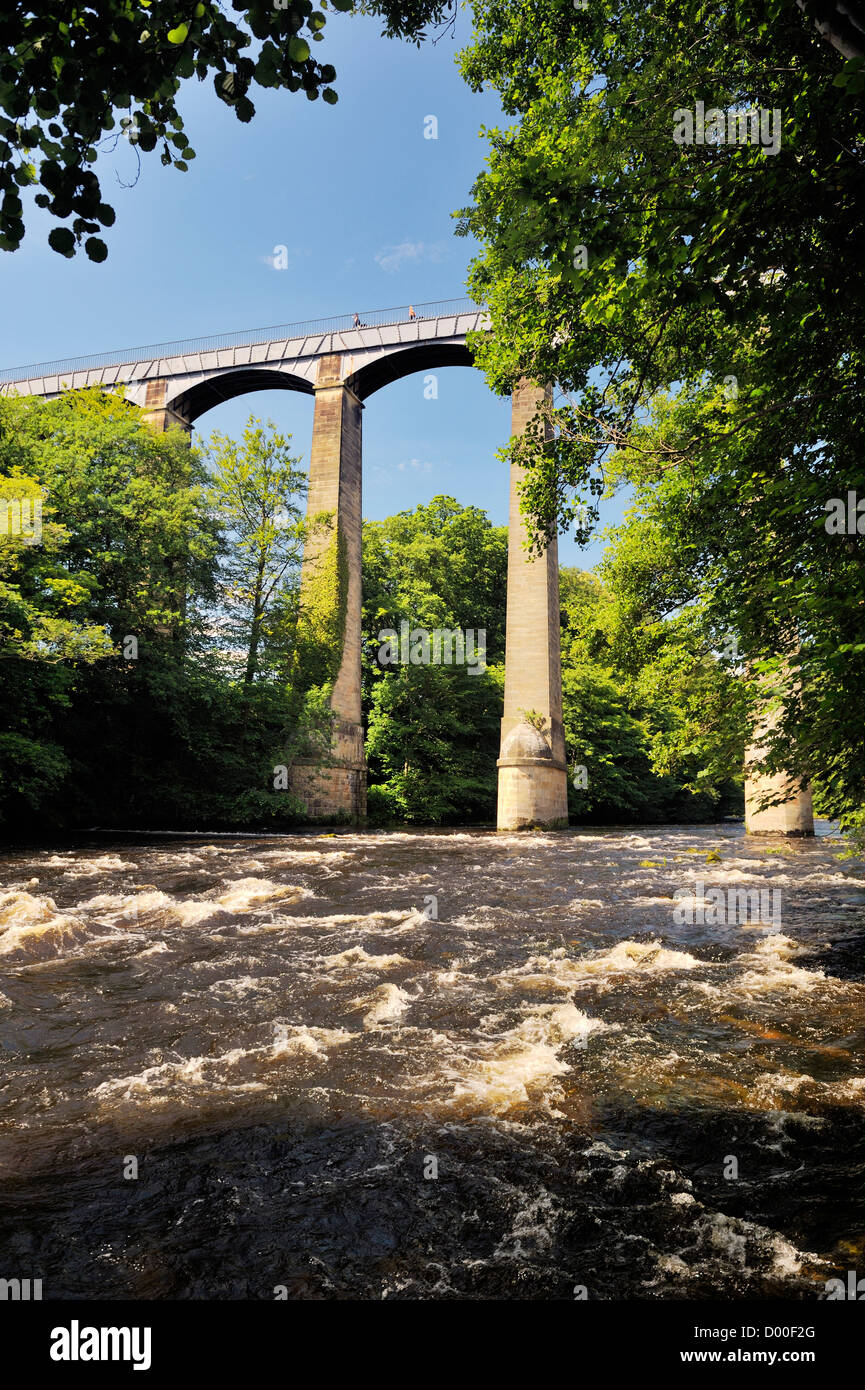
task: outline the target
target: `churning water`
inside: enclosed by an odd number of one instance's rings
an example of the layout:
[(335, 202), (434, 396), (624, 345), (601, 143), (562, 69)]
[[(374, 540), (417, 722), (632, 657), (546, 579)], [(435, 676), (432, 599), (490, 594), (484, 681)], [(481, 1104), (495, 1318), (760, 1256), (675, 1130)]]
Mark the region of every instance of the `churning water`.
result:
[[(280, 1285), (290, 1298), (572, 1298), (584, 1288), (589, 1298), (819, 1297), (829, 1276), (865, 1267), (865, 882), (832, 839), (793, 843), (746, 839), (738, 826), (511, 835), (474, 831), (177, 840), (9, 854), (0, 859), (0, 1061), (5, 1098), (0, 1146), (0, 1276), (42, 1277), (45, 1297), (272, 1297)], [(778, 890), (770, 920), (689, 921), (676, 904), (697, 885)]]

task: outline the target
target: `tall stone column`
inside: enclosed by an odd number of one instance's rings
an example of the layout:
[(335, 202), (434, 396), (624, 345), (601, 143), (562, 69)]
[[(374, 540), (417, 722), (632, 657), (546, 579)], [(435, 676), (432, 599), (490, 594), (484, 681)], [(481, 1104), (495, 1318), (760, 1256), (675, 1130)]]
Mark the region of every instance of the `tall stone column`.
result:
[[(557, 540), (554, 536), (543, 555), (532, 559), (525, 548), (527, 532), (520, 510), (518, 488), (525, 471), (515, 462), (511, 467), (509, 527), (505, 689), (499, 761), (497, 829), (567, 826), (567, 773), (562, 715), (559, 586)], [(512, 435), (522, 434), (543, 399), (549, 399), (552, 392), (522, 380), (512, 397)], [(523, 711), (543, 716), (543, 732), (525, 718)]]
[[(789, 776), (783, 773), (768, 775), (752, 771), (752, 765), (763, 756), (763, 741), (778, 718), (778, 713), (768, 712), (755, 728), (753, 739), (745, 754), (745, 827), (747, 833), (760, 835), (813, 836), (814, 830), (812, 795), (809, 787), (800, 788)], [(770, 797), (778, 803), (761, 809), (761, 802)]]
[[(302, 568), (300, 606), (312, 614), (313, 625), (319, 620), (323, 593), (333, 604), (332, 616), (342, 647), (330, 701), (335, 718), (330, 765), (320, 767), (297, 762), (292, 770), (291, 787), (305, 803), (310, 816), (320, 818), (346, 814), (356, 822), (366, 815), (366, 774), (361, 717), (362, 404), (341, 378), (341, 356), (333, 355), (320, 359), (315, 395), (315, 409), (309, 475), (307, 518), (310, 528)], [(332, 516), (327, 526), (314, 526), (314, 519), (326, 512)]]

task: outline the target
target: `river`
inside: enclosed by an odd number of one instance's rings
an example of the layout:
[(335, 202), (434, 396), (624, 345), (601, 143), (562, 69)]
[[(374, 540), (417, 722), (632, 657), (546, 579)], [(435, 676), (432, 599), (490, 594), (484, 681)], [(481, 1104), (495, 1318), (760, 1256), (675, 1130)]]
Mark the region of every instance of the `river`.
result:
[[(865, 878), (860, 861), (840, 859), (841, 841), (747, 840), (738, 824), (510, 835), (477, 830), (222, 837), (130, 837), (0, 854), (0, 1053), (4, 1099), (0, 1147), (0, 1276), (43, 1278), (43, 1298), (536, 1299), (817, 1298), (830, 1277), (865, 1268)], [(737, 889), (764, 889), (760, 921), (733, 909)], [(727, 912), (698, 909), (724, 896)]]

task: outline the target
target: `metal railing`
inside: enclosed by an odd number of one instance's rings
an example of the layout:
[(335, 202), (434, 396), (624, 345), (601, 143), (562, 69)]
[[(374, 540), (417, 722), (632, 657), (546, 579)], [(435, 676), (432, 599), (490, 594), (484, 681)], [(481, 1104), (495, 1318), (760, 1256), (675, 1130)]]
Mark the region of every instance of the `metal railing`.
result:
[[(149, 345), (110, 352), (10, 368), (0, 369), (0, 381), (13, 383), (110, 366), (159, 361), (194, 353), (350, 331), (354, 328), (354, 313), (349, 313), (331, 317), (165, 343)], [(414, 308), (419, 320), (481, 312), (483, 307), (466, 298), (417, 304)], [(361, 327), (381, 327), (409, 321), (408, 304), (386, 309), (358, 312)]]

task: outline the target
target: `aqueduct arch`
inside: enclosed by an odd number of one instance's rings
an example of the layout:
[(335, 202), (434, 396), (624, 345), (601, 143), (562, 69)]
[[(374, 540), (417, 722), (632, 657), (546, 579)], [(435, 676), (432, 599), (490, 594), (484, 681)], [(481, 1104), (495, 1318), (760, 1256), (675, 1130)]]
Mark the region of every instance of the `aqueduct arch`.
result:
[[(363, 401), (382, 387), (409, 374), (452, 365), (473, 365), (466, 335), (489, 325), (484, 311), (464, 300), (419, 305), (413, 319), (406, 308), (350, 316), (39, 365), (0, 373), (0, 390), (51, 397), (68, 388), (95, 386), (122, 390), (126, 398), (142, 407), (154, 428), (186, 427), (213, 406), (238, 395), (269, 388), (296, 390), (315, 396), (308, 502), (308, 514), (332, 513), (332, 534), (315, 533), (304, 557), (301, 598), (313, 582), (326, 546), (335, 540), (344, 557), (347, 578), (341, 654), (330, 703), (336, 717), (331, 764), (295, 768), (295, 786), (313, 816), (344, 813), (361, 820), (365, 811), (366, 779), (360, 699), (361, 629), (361, 494)], [(511, 483), (505, 701), (499, 769), (499, 827), (567, 825), (567, 779), (561, 705), (557, 545), (554, 541), (542, 558), (530, 559), (523, 545), (525, 534), (516, 492), (520, 470), (513, 469)], [(519, 433), (536, 411), (537, 389), (522, 384), (513, 398), (513, 430)], [(548, 736), (533, 738), (520, 710), (534, 710), (545, 717)]]
[[(294, 785), (312, 815), (326, 817), (341, 813), (360, 821), (365, 814), (366, 779), (360, 697), (361, 645), (361, 498), (363, 401), (382, 387), (412, 373), (450, 365), (473, 365), (466, 335), (489, 326), (485, 312), (466, 300), (420, 305), (413, 320), (405, 308), (376, 311), (355, 325), (353, 315), (0, 371), (0, 391), (51, 397), (65, 390), (93, 386), (122, 390), (126, 398), (142, 407), (154, 428), (190, 427), (208, 409), (234, 396), (267, 389), (291, 389), (315, 396), (307, 514), (332, 513), (332, 532), (313, 534), (304, 557), (300, 598), (311, 588), (326, 547), (333, 542), (344, 559), (346, 575), (342, 648), (331, 700), (336, 724), (330, 765), (294, 767)], [(512, 464), (510, 482), (505, 697), (501, 732), (497, 822), (499, 829), (567, 825), (567, 775), (562, 715), (557, 541), (540, 557), (530, 558), (525, 546), (526, 530), (519, 508), (520, 467)], [(810, 807), (780, 780), (751, 776), (747, 782), (748, 828), (760, 833), (813, 834)], [(535, 414), (542, 393), (534, 384), (522, 381), (512, 397), (512, 434), (521, 434)], [(785, 802), (755, 815), (760, 795), (780, 792)], [(527, 709), (543, 715), (544, 736), (522, 718)]]
[[(217, 377), (204, 379), (181, 389), (174, 394), (161, 390), (162, 382), (150, 387), (150, 401), (145, 393), (145, 405), (149, 405), (155, 413), (163, 412), (162, 426), (167, 427), (174, 422), (188, 429), (205, 413), (216, 406), (236, 397), (264, 390), (286, 389), (314, 395), (314, 389), (302, 378), (284, 370), (240, 368)], [(164, 393), (165, 400), (159, 400)]]

